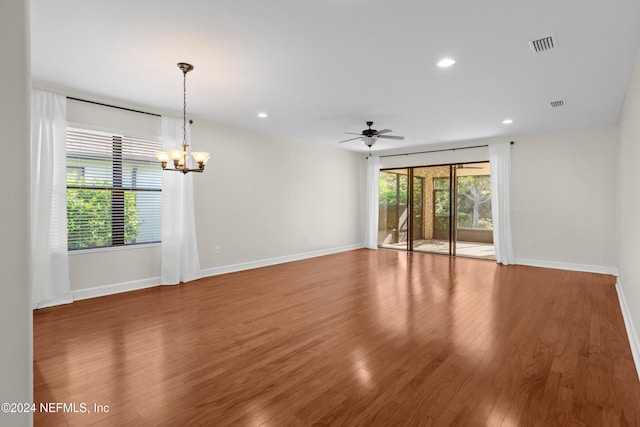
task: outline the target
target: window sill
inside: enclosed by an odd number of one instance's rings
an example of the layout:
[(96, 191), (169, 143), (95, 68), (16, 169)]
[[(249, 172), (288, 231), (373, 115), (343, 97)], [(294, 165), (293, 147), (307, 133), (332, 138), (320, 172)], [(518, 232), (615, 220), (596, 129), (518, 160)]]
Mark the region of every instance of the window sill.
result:
[(146, 249), (156, 247), (160, 247), (162, 243), (148, 243), (146, 244), (130, 245), (106, 247), (98, 248), (93, 248), (73, 250), (68, 250), (68, 253), (70, 256), (78, 254), (87, 254), (101, 252), (121, 251), (125, 250)]

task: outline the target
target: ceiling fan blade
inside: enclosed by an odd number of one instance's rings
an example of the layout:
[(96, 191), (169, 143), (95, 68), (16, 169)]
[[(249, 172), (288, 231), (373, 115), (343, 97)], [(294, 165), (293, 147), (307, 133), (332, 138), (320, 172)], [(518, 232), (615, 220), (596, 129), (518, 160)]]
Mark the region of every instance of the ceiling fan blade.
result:
[(356, 137), (358, 138), (353, 138), (337, 142), (340, 143), (346, 142), (354, 140), (361, 139), (361, 137)]
[(405, 138), (404, 136), (400, 136), (386, 135), (379, 135), (379, 138), (393, 139), (398, 140), (404, 140)]
[(393, 131), (389, 129), (382, 129), (384, 130), (377, 131), (377, 133), (378, 135), (386, 133), (389, 133)]
[(348, 132), (344, 132), (345, 134), (356, 135), (361, 135), (362, 137), (362, 133), (356, 133)]

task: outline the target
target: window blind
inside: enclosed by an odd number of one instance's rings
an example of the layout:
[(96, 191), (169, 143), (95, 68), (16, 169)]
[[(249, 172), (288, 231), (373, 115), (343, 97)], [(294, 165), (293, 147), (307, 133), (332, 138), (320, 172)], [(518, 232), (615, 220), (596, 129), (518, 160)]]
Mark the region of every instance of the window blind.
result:
[(77, 128), (67, 127), (66, 140), (68, 248), (73, 250), (157, 242), (161, 241), (162, 183), (162, 170), (155, 157), (155, 152), (162, 150), (160, 141)]

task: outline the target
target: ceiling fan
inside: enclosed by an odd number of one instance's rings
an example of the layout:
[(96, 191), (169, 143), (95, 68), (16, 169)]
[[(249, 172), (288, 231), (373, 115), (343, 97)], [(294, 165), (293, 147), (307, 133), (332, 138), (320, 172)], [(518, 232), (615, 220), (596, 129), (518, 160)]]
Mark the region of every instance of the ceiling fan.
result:
[(404, 140), (404, 136), (385, 135), (393, 131), (389, 129), (384, 129), (379, 131), (370, 127), (375, 123), (371, 121), (367, 121), (366, 124), (369, 129), (365, 129), (360, 133), (345, 132), (346, 134), (357, 135), (359, 136), (338, 142), (341, 143), (358, 139), (362, 139), (363, 143), (367, 145), (370, 149), (374, 145), (378, 138), (391, 139), (400, 140)]

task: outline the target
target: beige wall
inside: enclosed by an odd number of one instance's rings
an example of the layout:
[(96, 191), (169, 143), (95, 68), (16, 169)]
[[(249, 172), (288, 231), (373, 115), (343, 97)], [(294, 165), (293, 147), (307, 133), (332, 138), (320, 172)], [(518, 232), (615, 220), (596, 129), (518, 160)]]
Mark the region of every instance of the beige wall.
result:
[[(195, 176), (196, 216), (201, 263), (203, 270), (362, 243), (364, 161), (362, 155), (267, 135), (262, 133), (196, 120), (192, 128), (194, 149), (211, 151), (212, 158), (204, 174)], [(514, 254), (520, 260), (615, 268), (617, 264), (616, 228), (616, 200), (617, 128), (607, 127), (517, 137), (512, 148), (512, 182)], [(99, 286), (146, 280), (159, 276), (159, 250), (158, 246), (84, 254), (72, 254), (70, 259), (72, 287), (75, 291)], [(382, 158), (382, 168), (482, 161), (488, 160), (488, 150), (484, 147), (471, 150)], [(477, 145), (505, 141), (495, 139), (466, 142), (460, 145)]]
[[(514, 255), (519, 262), (559, 266), (592, 267), (599, 271), (614, 271), (617, 266), (616, 220), (617, 200), (617, 150), (618, 136), (616, 127), (604, 127), (515, 137), (512, 147), (512, 224)], [(399, 156), (381, 159), (382, 167), (422, 166), (449, 163), (462, 163), (488, 160), (488, 148), (473, 149), (406, 156)], [(469, 146), (505, 142), (504, 138), (468, 141), (465, 145)]]
[[(618, 280), (624, 292), (630, 315), (636, 330), (640, 332), (640, 196), (640, 53), (639, 51), (628, 88), (619, 126), (620, 137), (619, 160), (619, 273)], [(636, 342), (640, 339), (636, 334), (635, 338)]]
[[(361, 190), (364, 162), (361, 155), (272, 136), (197, 119), (192, 128), (193, 148), (212, 152), (212, 158), (204, 174), (195, 176), (196, 216), (201, 264), (203, 270), (333, 248), (360, 244), (362, 240), (363, 195)], [(519, 260), (571, 264), (615, 269), (617, 265), (616, 229), (616, 199), (617, 130), (615, 126), (517, 137), (512, 149), (512, 201), (514, 253)], [(72, 287), (74, 291), (107, 285), (146, 280), (160, 276), (159, 246), (70, 255)], [(416, 165), (437, 164), (486, 160), (487, 148), (457, 151), (446, 158), (441, 154), (427, 158), (398, 157), (383, 159), (383, 168), (402, 159)], [(498, 140), (482, 140), (469, 145), (498, 142)]]
[[(329, 147), (319, 146), (196, 119), (192, 127), (193, 150), (209, 151), (212, 155), (205, 172), (194, 176), (195, 208), (201, 266), (203, 270), (294, 255), (322, 250), (363, 244), (363, 192), (364, 156)], [(149, 287), (160, 274), (160, 247), (156, 245), (70, 253), (70, 274), (72, 290), (77, 293), (92, 288), (136, 282), (131, 287)], [(130, 114), (120, 116), (107, 110), (110, 122), (100, 122), (96, 116), (105, 113), (90, 104), (70, 101), (70, 120), (113, 128), (131, 128)], [(147, 116), (141, 117), (150, 121), (136, 132), (148, 134), (153, 131), (155, 122)], [(123, 105), (129, 107), (152, 111), (144, 107)], [(101, 99), (99, 101), (121, 105), (117, 102)], [(88, 97), (78, 93), (72, 94), (84, 98)]]
[[(0, 215), (3, 243), (0, 247), (0, 269), (2, 273), (2, 282), (0, 286), (0, 319), (2, 343), (0, 350), (0, 402), (32, 402), (33, 380), (32, 325), (29, 250), (29, 192), (30, 84), (29, 23), (28, 1), (2, 1), (0, 5), (0, 50), (4, 59), (0, 72), (0, 128), (2, 132), (1, 144), (4, 151), (12, 151), (11, 161), (3, 163), (0, 173), (0, 181), (11, 184), (11, 188), (6, 188)], [(23, 414), (0, 414), (0, 425), (18, 426), (31, 424), (31, 416)]]
[(516, 144), (512, 146), (512, 217), (514, 252), (516, 258), (529, 259), (590, 266), (616, 267), (618, 263), (616, 241), (617, 171), (617, 127), (605, 127), (534, 135), (516, 138)]
[[(204, 175), (195, 177), (196, 217), (201, 265), (203, 269), (223, 266), (337, 247), (363, 244), (363, 196), (362, 178), (364, 171), (364, 156), (330, 147), (319, 146), (297, 141), (292, 141), (251, 131), (198, 120), (192, 127), (192, 138), (195, 149), (211, 152), (212, 156)], [(220, 253), (216, 255), (216, 247), (220, 247)]]
[(77, 252), (70, 252), (69, 259), (70, 280), (72, 292), (91, 288), (142, 281), (138, 286), (134, 285), (133, 287), (143, 287), (158, 284), (160, 275), (160, 245), (155, 245)]

